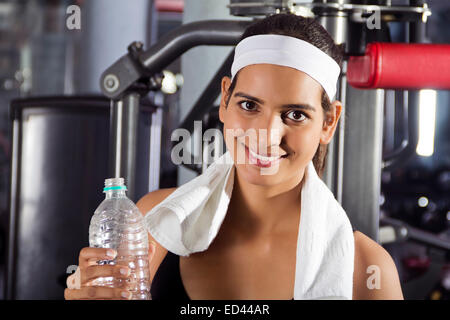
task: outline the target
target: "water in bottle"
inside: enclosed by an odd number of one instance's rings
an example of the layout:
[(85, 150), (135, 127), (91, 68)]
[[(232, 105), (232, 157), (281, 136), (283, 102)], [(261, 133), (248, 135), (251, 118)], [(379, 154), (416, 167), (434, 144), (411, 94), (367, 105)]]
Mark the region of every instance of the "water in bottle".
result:
[(115, 264), (128, 266), (132, 272), (127, 280), (123, 280), (112, 277), (100, 277), (95, 280), (94, 285), (127, 288), (131, 291), (133, 300), (147, 300), (151, 299), (150, 290), (150, 276), (148, 256), (148, 239), (147, 232), (143, 223), (143, 217), (137, 206), (125, 195), (126, 189), (123, 178), (105, 179), (104, 193), (106, 197), (96, 210), (91, 220), (89, 231), (89, 239), (90, 247), (107, 248), (111, 248), (117, 250), (117, 257), (113, 260), (98, 261), (99, 264)]

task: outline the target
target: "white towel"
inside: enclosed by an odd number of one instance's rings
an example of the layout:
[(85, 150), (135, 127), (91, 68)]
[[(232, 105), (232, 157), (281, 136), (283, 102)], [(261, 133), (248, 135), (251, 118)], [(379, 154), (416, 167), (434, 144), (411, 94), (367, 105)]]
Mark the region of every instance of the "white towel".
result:
[[(352, 299), (354, 256), (354, 240), (351, 224), (345, 212), (324, 183), (318, 176), (311, 161), (305, 171), (305, 180), (301, 194), (301, 214), (297, 244), (294, 299)], [(231, 155), (227, 151), (223, 156), (209, 166), (204, 173), (178, 188), (170, 195), (146, 214), (144, 219), (146, 227), (155, 240), (168, 250), (180, 256), (188, 256), (192, 253), (206, 250), (215, 238), (226, 215), (233, 188), (235, 168)]]

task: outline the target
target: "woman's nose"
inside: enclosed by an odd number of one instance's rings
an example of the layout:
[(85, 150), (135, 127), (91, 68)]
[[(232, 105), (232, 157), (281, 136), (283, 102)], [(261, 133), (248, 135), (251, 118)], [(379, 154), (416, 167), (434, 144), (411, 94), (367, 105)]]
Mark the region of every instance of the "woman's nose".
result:
[(279, 146), (284, 133), (284, 125), (282, 120), (279, 115), (272, 115), (262, 120), (259, 126), (258, 135), (258, 140), (260, 152), (265, 153), (270, 153), (270, 148)]

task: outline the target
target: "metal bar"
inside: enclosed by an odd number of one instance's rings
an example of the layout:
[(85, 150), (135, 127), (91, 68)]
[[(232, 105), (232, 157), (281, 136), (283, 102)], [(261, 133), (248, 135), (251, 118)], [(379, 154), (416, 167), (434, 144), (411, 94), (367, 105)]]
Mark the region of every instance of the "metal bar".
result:
[[(342, 204), (343, 182), (343, 156), (345, 119), (345, 112), (346, 106), (345, 101), (346, 79), (341, 77), (346, 75), (345, 74), (344, 65), (345, 61), (343, 63), (343, 69), (338, 83), (339, 89), (336, 100), (343, 102), (343, 113), (340, 118), (339, 125), (332, 140), (329, 145), (325, 172), (324, 173), (324, 179), (327, 185), (334, 194), (337, 200)], [(335, 15), (319, 16), (318, 20), (321, 24), (328, 32), (332, 37), (335, 43), (341, 45), (348, 41), (348, 13), (338, 12)]]
[[(421, 20), (426, 22), (427, 18), (432, 14), (431, 11), (426, 4), (422, 1), (420, 3), (407, 5), (398, 6), (374, 4), (357, 4), (349, 3), (349, 0), (316, 0), (311, 3), (298, 2), (294, 1), (295, 4), (301, 7), (311, 8), (312, 11), (320, 15), (327, 15), (339, 13), (348, 13), (351, 19), (356, 20), (359, 18), (361, 20), (356, 22), (365, 22), (362, 20), (363, 14), (371, 13), (374, 11), (379, 11), (382, 19), (389, 21)], [(360, 17), (357, 16), (358, 13)]]
[(388, 217), (384, 217), (379, 220), (384, 224), (392, 226), (396, 229), (397, 240), (405, 240), (407, 239), (436, 248), (449, 251), (450, 249), (450, 242), (435, 235), (431, 233), (413, 227), (402, 221)]
[(135, 184), (136, 153), (137, 133), (139, 114), (140, 95), (136, 93), (130, 93), (120, 100), (115, 100), (111, 101), (110, 138), (110, 160), (109, 169), (111, 177), (123, 177), (127, 186), (127, 194), (129, 198), (134, 200)]
[(334, 159), (335, 157), (335, 152), (337, 135), (335, 134), (333, 138), (328, 145), (327, 155), (323, 177), (323, 179), (325, 183), (331, 191), (335, 194), (335, 179), (334, 175), (335, 171), (334, 167), (335, 163)]
[[(190, 110), (189, 114), (185, 118), (182, 123), (179, 127), (188, 130), (192, 134), (194, 130), (194, 121), (203, 121), (206, 114), (212, 108), (215, 101), (217, 97), (221, 91), (221, 81), (222, 77), (229, 74), (234, 57), (234, 50), (232, 50), (208, 84), (206, 88)], [(182, 165), (201, 174), (202, 171), (202, 166), (195, 163), (185, 164)]]
[(339, 130), (338, 141), (338, 148), (339, 152), (337, 154), (337, 167), (336, 174), (337, 178), (336, 185), (336, 198), (338, 202), (342, 204), (343, 192), (344, 170), (343, 172), (344, 164), (345, 128), (346, 102), (346, 94), (347, 86), (346, 84), (347, 80), (346, 73), (347, 61), (343, 61), (343, 68), (341, 77), (340, 82), (340, 96), (339, 98), (343, 106), (338, 129)]
[(17, 208), (19, 196), (17, 193), (20, 186), (20, 174), (21, 172), (19, 167), (21, 154), (20, 146), (19, 142), (21, 138), (21, 127), (20, 120), (16, 118), (13, 122), (12, 141), (11, 166), (10, 175), (10, 194), (9, 223), (8, 246), (8, 256), (6, 273), (5, 296), (6, 301), (14, 299), (15, 291), (15, 279), (16, 273), (15, 268), (16, 260), (15, 256), (17, 220), (16, 222), (18, 208)]
[(186, 24), (169, 33), (165, 36), (156, 44), (140, 56), (140, 61), (146, 71), (150, 73), (157, 72), (172, 62), (186, 51), (196, 46), (205, 45), (218, 45), (231, 46), (237, 44), (244, 30), (252, 21), (232, 20), (205, 20)]
[(180, 126), (180, 128), (186, 129), (192, 133), (194, 128), (194, 121), (203, 119), (207, 111), (209, 111), (221, 91), (221, 80), (223, 76), (229, 75), (233, 61), (234, 57), (234, 50), (232, 50), (216, 73), (210, 81), (206, 88), (191, 109), (189, 113), (185, 118)]
[(346, 109), (345, 147), (344, 158), (344, 173), (342, 206), (346, 211), (354, 228), (360, 231), (378, 242), (379, 214), (379, 203), (381, 183), (381, 168), (383, 124), (384, 90), (380, 89), (372, 90), (360, 90), (347, 86)]
[(231, 20), (206, 20), (186, 24), (168, 33), (146, 51), (143, 51), (141, 46), (137, 47), (130, 46), (129, 53), (123, 56), (101, 74), (100, 84), (103, 94), (111, 99), (120, 99), (123, 94), (142, 79), (149, 78), (161, 71), (186, 51), (196, 46), (205, 45), (218, 45), (229, 46), (237, 44), (244, 30), (253, 21)]
[[(419, 90), (407, 90), (408, 102), (407, 101), (408, 112), (408, 137), (406, 142), (401, 148), (386, 156), (382, 164), (382, 168), (385, 170), (393, 170), (405, 164), (405, 161), (411, 158), (415, 154), (418, 141), (419, 102)], [(426, 39), (426, 27), (424, 22), (409, 22), (409, 43), (424, 43)], [(423, 1), (411, 1), (411, 5), (419, 5), (423, 3)]]
[[(130, 93), (119, 100), (115, 100), (134, 84), (143, 77), (155, 74), (168, 65), (190, 48), (201, 45), (236, 45), (243, 32), (252, 21), (214, 20), (207, 20), (187, 24), (170, 32), (148, 50), (144, 52), (136, 51), (121, 58), (103, 73), (100, 81), (102, 90), (105, 95), (112, 99), (111, 110), (110, 166), (110, 171), (113, 177), (124, 177), (128, 187), (128, 195), (132, 200), (134, 193), (136, 152), (135, 148), (139, 101), (139, 93)], [(140, 65), (136, 64), (133, 55), (138, 55), (137, 59)]]
[(150, 152), (149, 175), (149, 191), (153, 191), (159, 189), (160, 181), (160, 176), (161, 146), (161, 142), (162, 122), (163, 112), (162, 108), (158, 108), (152, 115), (151, 123), (150, 136)]
[(419, 91), (415, 90), (410, 90), (405, 92), (407, 97), (407, 117), (408, 137), (399, 149), (386, 156), (382, 164), (382, 170), (394, 170), (404, 165), (406, 160), (408, 160), (415, 154), (418, 141), (419, 101)]

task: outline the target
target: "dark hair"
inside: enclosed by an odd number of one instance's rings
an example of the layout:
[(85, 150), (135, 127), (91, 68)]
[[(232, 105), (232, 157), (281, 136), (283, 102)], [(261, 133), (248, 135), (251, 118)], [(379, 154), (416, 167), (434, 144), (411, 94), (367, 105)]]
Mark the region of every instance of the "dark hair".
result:
[[(315, 46), (327, 54), (335, 60), (342, 69), (342, 62), (344, 58), (344, 51), (342, 46), (336, 45), (333, 39), (330, 35), (315, 18), (308, 18), (289, 13), (281, 13), (272, 15), (257, 21), (247, 27), (240, 40), (254, 35), (267, 34), (275, 34), (291, 36), (306, 41)], [(328, 145), (319, 145), (313, 159), (313, 163), (318, 174), (322, 176), (325, 165)], [(330, 112), (331, 102), (322, 87), (321, 105), (326, 115), (329, 110)], [(233, 79), (228, 91), (226, 103), (227, 106), (236, 84), (239, 72), (238, 72)]]

